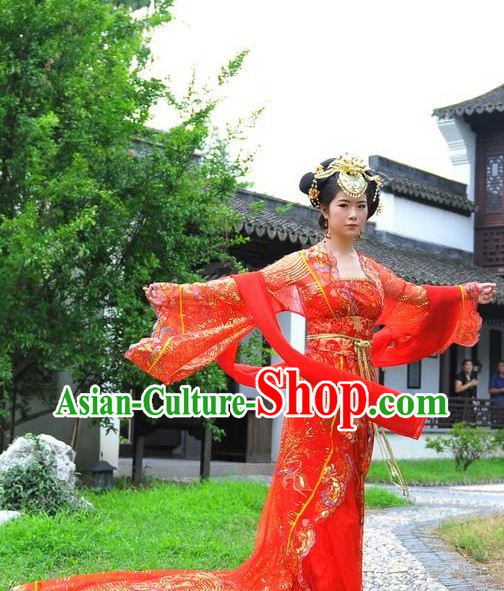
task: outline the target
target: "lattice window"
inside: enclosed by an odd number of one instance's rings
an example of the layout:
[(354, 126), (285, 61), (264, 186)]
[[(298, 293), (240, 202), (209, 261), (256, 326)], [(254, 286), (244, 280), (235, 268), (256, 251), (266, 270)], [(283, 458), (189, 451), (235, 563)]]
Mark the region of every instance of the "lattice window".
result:
[(479, 239), (481, 247), (480, 250), (482, 259), (480, 264), (493, 265), (504, 265), (504, 228), (496, 228), (494, 229), (481, 229)]
[(486, 208), (488, 212), (502, 211), (503, 207), (504, 169), (504, 154), (487, 155), (486, 174)]

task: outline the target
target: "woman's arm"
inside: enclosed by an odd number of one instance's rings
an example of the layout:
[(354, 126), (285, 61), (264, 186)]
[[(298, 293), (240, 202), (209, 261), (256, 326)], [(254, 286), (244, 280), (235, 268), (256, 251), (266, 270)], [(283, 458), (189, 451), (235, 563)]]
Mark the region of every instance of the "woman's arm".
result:
[(493, 375), (490, 379), (489, 384), (489, 394), (500, 394), (504, 392), (504, 388), (502, 387), (498, 387), (497, 384), (497, 375)]
[(144, 287), (145, 294), (157, 317), (149, 337), (132, 344), (123, 356), (154, 378), (166, 384), (179, 381), (193, 374), (210, 363), (235, 340), (244, 336), (253, 329), (254, 324), (237, 291), (235, 281), (229, 275), (221, 278), (204, 282), (183, 283), (157, 282)]
[(299, 288), (304, 279), (308, 277), (308, 273), (300, 254), (300, 251), (295, 251), (284, 256), (280, 259), (260, 270), (265, 280), (267, 290), (272, 295), (273, 301), (273, 307), (275, 312), (286, 311), (297, 313), (304, 316), (305, 314), (304, 304), (300, 293)]
[(455, 386), (454, 388), (456, 393), (461, 393), (467, 390), (473, 388), (476, 384), (477, 386), (477, 381), (473, 379), (468, 382), (469, 383), (463, 384), (460, 379), (456, 379), (455, 382)]
[[(429, 287), (435, 289), (442, 294), (444, 288), (449, 287), (446, 291), (446, 297), (453, 299), (453, 286), (434, 286), (418, 285), (407, 281), (400, 277), (393, 271), (373, 260), (373, 265), (378, 274), (384, 290), (384, 306), (377, 324), (385, 324), (394, 332), (408, 338), (428, 330), (436, 330), (436, 326), (429, 326), (432, 306), (429, 296)], [(477, 306), (480, 300), (480, 292), (484, 301), (488, 299), (486, 288), (494, 284), (479, 284), (475, 282), (469, 282), (458, 286), (459, 297), (452, 303), (458, 308), (457, 321), (453, 331), (442, 347), (446, 348), (452, 343), (456, 343), (466, 346), (472, 346), (478, 341), (482, 320), (477, 310)]]
[[(241, 297), (235, 280), (230, 275), (209, 281), (188, 283), (159, 282), (143, 287), (145, 294), (157, 317), (150, 336), (131, 345), (124, 356), (147, 373), (166, 384), (179, 381), (201, 369), (213, 361), (229, 346), (249, 333), (256, 326)], [(303, 306), (296, 284), (304, 270), (298, 250), (285, 256), (262, 269), (268, 290), (272, 294), (274, 312), (289, 311), (304, 314)]]

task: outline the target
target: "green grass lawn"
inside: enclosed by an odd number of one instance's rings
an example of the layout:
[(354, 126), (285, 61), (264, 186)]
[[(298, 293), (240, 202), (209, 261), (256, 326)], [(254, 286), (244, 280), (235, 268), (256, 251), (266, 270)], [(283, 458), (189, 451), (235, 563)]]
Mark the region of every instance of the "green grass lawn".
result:
[[(455, 464), (453, 459), (438, 459), (408, 460), (397, 460), (407, 484), (437, 485), (483, 483), (504, 482), (504, 458), (491, 458), (478, 460), (471, 464), (465, 472), (455, 470)], [(385, 463), (381, 460), (372, 460), (366, 480), (369, 483), (390, 482)]]
[[(156, 481), (151, 487), (136, 489), (117, 489), (101, 494), (85, 489), (81, 493), (97, 507), (95, 512), (70, 515), (60, 514), (52, 518), (43, 516), (25, 516), (1, 526), (0, 561), (0, 589), (4, 590), (15, 584), (67, 575), (112, 570), (130, 570), (200, 568), (207, 570), (234, 568), (243, 562), (252, 552), (258, 519), (269, 487), (262, 483), (221, 479), (185, 484)], [(366, 492), (366, 506), (371, 507), (388, 507), (406, 500), (377, 486)]]
[(486, 567), (488, 571), (495, 579), (500, 588), (504, 588), (504, 514), (497, 516), (481, 516), (459, 519), (461, 518), (447, 520), (438, 529), (439, 534), (449, 547), (458, 551), (466, 557)]
[(390, 491), (379, 486), (374, 485), (369, 487), (366, 487), (365, 502), (366, 507), (371, 508), (385, 508), (402, 506), (413, 505), (412, 501), (400, 494)]

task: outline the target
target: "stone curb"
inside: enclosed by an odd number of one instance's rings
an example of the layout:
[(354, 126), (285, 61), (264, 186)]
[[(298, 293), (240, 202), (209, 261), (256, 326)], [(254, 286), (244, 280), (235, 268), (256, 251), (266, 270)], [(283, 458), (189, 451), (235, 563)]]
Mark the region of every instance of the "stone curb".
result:
[[(393, 528), (392, 532), (411, 554), (419, 560), (432, 578), (443, 585), (450, 591), (489, 591), (503, 591), (495, 586), (495, 581), (457, 552), (449, 549), (440, 537), (433, 533), (432, 529), (440, 525), (444, 518), (424, 521), (421, 525), (415, 524)], [(482, 509), (457, 517), (463, 518), (478, 515), (490, 515), (503, 514), (497, 508)]]

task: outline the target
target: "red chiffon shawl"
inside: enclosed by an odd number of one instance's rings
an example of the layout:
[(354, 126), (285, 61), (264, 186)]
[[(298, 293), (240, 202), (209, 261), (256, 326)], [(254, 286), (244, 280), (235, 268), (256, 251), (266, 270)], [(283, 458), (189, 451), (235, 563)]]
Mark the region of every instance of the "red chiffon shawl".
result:
[[(359, 380), (366, 384), (369, 394), (369, 403), (374, 405), (381, 394), (388, 393), (399, 396), (400, 392), (363, 378), (355, 374), (340, 370), (311, 358), (293, 348), (281, 332), (263, 274), (259, 271), (232, 275), (238, 286), (240, 294), (253, 318), (256, 325), (261, 331), (270, 345), (285, 361), (271, 367), (299, 367), (300, 374), (314, 386), (321, 380), (329, 380), (334, 382)], [(373, 334), (372, 347), (373, 364), (377, 367), (385, 367), (415, 362), (425, 357), (442, 351), (450, 337), (454, 332), (459, 317), (460, 289), (456, 286), (440, 286), (424, 285), (428, 292), (430, 304), (428, 325), (433, 330), (427, 330), (411, 339), (404, 336), (400, 340), (385, 326)], [(224, 371), (240, 383), (250, 387), (255, 387), (255, 378), (261, 367), (237, 363), (236, 356), (239, 343), (235, 341), (217, 358), (217, 362)], [(426, 421), (425, 417), (378, 416), (371, 418), (375, 423), (403, 436), (419, 439)]]

